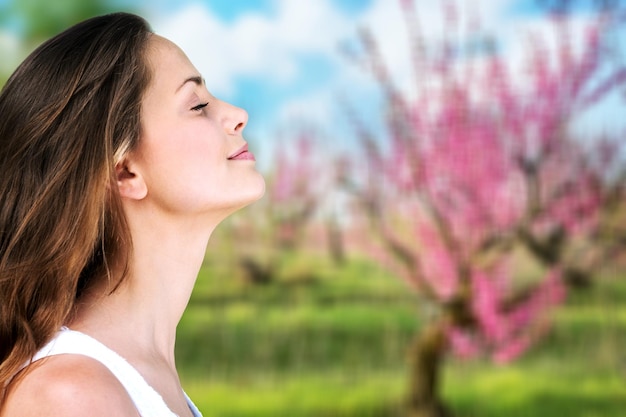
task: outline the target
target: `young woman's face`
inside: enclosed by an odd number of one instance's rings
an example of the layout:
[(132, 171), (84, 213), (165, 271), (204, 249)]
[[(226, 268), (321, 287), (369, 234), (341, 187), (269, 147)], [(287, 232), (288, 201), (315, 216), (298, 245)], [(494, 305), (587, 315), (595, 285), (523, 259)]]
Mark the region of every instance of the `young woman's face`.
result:
[(209, 212), (225, 215), (261, 197), (264, 192), (264, 180), (256, 170), (253, 154), (248, 151), (242, 133), (247, 121), (247, 114), (244, 110), (219, 100), (212, 96), (207, 89), (201, 76), (185, 55), (174, 43), (153, 34), (147, 51), (149, 64), (152, 70), (152, 79), (142, 103), (142, 133), (137, 149), (133, 152), (147, 186), (148, 197), (161, 208), (171, 213), (188, 213)]

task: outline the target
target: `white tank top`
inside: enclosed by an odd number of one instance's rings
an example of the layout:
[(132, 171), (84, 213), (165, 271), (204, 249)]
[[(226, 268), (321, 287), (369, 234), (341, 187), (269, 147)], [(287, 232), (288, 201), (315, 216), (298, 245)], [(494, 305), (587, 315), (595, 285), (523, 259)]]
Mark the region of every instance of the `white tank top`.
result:
[[(159, 393), (150, 386), (136, 369), (118, 354), (95, 339), (83, 333), (63, 327), (48, 344), (35, 354), (31, 362), (47, 357), (62, 354), (74, 354), (83, 355), (95, 359), (109, 369), (124, 387), (135, 405), (141, 417), (179, 417), (170, 410)], [(185, 393), (186, 400), (190, 409), (195, 417), (202, 417), (201, 413)]]

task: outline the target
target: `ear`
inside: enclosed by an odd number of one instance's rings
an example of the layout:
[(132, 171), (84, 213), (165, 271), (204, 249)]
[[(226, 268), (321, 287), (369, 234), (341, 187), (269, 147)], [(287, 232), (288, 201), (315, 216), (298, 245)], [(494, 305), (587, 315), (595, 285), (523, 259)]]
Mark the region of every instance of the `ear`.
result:
[(122, 198), (126, 198), (134, 200), (142, 200), (147, 194), (147, 186), (143, 178), (132, 162), (127, 159), (124, 159), (115, 165), (117, 182), (119, 193)]

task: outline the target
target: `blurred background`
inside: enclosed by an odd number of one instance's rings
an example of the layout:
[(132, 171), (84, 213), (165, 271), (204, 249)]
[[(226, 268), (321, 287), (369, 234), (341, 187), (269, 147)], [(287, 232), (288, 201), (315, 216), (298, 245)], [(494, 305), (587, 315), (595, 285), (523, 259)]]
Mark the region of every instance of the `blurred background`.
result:
[(176, 41), (202, 73), (212, 94), (246, 109), (251, 117), (245, 135), (267, 181), (266, 197), (225, 221), (214, 233), (188, 309), (178, 329), (177, 359), (183, 385), (205, 416), (521, 416), (619, 416), (626, 407), (626, 241), (625, 159), (626, 119), (626, 4), (619, 0), (505, 0), (457, 1), (365, 0), (93, 0), (0, 0), (0, 83), (4, 83), (20, 61), (42, 41), (86, 17), (121, 10), (142, 14), (157, 33)]

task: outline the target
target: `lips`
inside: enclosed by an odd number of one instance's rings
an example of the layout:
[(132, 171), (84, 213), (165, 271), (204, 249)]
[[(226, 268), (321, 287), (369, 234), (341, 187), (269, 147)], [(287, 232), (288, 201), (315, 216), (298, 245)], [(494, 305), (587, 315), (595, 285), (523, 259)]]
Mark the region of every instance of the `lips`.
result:
[(255, 157), (254, 156), (248, 149), (248, 145), (246, 144), (243, 146), (238, 150), (230, 156), (229, 155), (228, 160), (248, 160), (255, 161)]

